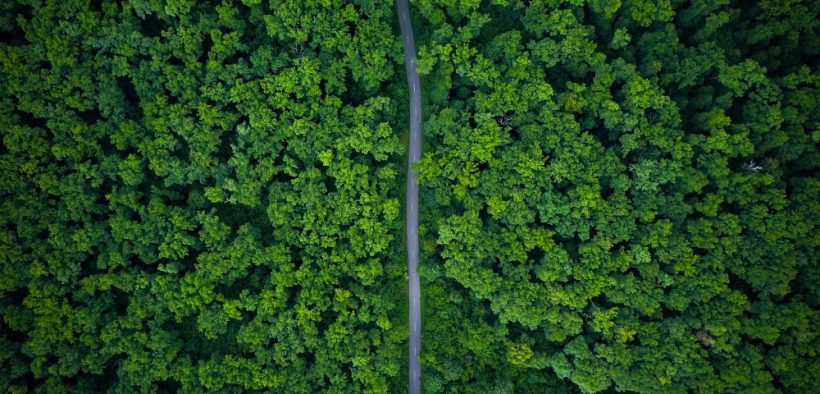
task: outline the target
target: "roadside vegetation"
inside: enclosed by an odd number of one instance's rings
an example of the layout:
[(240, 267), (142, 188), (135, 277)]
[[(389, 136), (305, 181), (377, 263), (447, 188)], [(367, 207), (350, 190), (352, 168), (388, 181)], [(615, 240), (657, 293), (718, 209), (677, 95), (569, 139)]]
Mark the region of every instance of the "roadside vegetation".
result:
[(0, 153), (0, 280), (2, 328), (0, 339), (0, 388), (20, 393), (32, 388), (49, 392), (127, 392), (138, 386), (147, 391), (200, 393), (269, 390), (276, 392), (392, 392), (405, 385), (398, 377), (405, 364), (404, 298), (401, 223), (402, 142), (393, 122), (404, 116), (401, 44), (391, 31), (395, 16), (391, 4), (320, 2), (239, 2), (159, 1), (94, 2), (71, 0), (26, 4), (2, 3), (0, 66), (2, 149)]
[(429, 392), (597, 392), (610, 389), (651, 393), (722, 393), (811, 392), (820, 373), (818, 230), (820, 190), (818, 144), (818, 1), (526, 1), (460, 2), (416, 1), (420, 72), (426, 100), (425, 151), (420, 168), (422, 191), (422, 267), (425, 383)]
[[(17, 0), (0, 4), (0, 392), (172, 392), (390, 393), (407, 391), (407, 298), (403, 219), (408, 93), (393, 1)], [(419, 169), (422, 312), (422, 380), (425, 393), (699, 392), (734, 393), (813, 392), (820, 369), (820, 308), (818, 130), (820, 2), (808, 0), (500, 0), (484, 1), (418, 0), (410, 2), (422, 84), (424, 147)]]

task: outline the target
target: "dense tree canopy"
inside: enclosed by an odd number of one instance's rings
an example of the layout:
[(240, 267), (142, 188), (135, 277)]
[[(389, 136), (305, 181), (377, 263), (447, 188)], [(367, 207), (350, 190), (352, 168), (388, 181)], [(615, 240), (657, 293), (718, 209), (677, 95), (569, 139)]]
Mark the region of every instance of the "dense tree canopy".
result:
[[(0, 390), (11, 392), (403, 392), (406, 388), (407, 328), (402, 213), (407, 108), (401, 45), (392, 1), (268, 0), (19, 0), (0, 3)], [(719, 392), (724, 393), (812, 392), (820, 372), (819, 151), (820, 2), (809, 0), (412, 0), (424, 101), (424, 153), (420, 169), (424, 386), (427, 393)]]
[(818, 238), (816, 228), (820, 214), (817, 99), (820, 95), (817, 67), (819, 2), (783, 1), (534, 1), (454, 2), (429, 0), (417, 2), (424, 38), (419, 63), (427, 79), (426, 155), (420, 167), (426, 192), (427, 328), (432, 336), (425, 342), (429, 392), (477, 387), (475, 391), (540, 392), (554, 381), (549, 371), (583, 391), (690, 392), (810, 392), (820, 374), (818, 324)]
[(186, 392), (265, 390), (280, 392), (385, 392), (397, 384), (404, 355), (401, 292), (402, 271), (400, 225), (401, 141), (393, 125), (400, 102), (389, 86), (402, 83), (400, 42), (390, 33), (394, 17), (390, 4), (304, 1), (286, 3), (167, 1), (88, 2), (88, 0), (2, 2), (3, 43), (0, 47), (2, 132), (0, 230), (2, 340), (0, 389), (21, 392), (29, 388), (68, 392), (142, 389)]

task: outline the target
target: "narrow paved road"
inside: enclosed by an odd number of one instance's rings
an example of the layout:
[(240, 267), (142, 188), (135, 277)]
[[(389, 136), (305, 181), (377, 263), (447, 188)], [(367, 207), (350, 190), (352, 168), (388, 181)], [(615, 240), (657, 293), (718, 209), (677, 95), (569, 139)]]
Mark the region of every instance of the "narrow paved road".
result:
[(419, 253), (418, 232), (418, 194), (417, 173), (414, 167), (421, 155), (421, 96), (419, 78), (415, 63), (416, 53), (408, 3), (408, 0), (397, 0), (396, 4), (404, 50), (405, 63), (409, 93), (409, 107), (410, 111), (409, 132), (409, 149), (406, 198), (406, 226), (408, 257), (409, 296), (409, 394), (420, 394), (420, 377), (421, 369), (418, 357), (421, 344), (420, 331), (421, 327), (420, 304), (420, 285), (417, 270)]

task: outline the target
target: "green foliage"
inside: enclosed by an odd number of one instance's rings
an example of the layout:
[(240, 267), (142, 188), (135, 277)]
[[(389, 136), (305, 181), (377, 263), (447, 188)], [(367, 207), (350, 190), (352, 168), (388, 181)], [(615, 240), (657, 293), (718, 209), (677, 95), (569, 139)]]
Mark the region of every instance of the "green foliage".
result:
[[(200, 1), (186, 0), (0, 1), (0, 392), (402, 392), (406, 386), (407, 331), (402, 238), (403, 134), (407, 121), (402, 49), (393, 1)], [(818, 76), (820, 1), (657, 0), (418, 0), (411, 3), (424, 101), (424, 155), (420, 164), (424, 390), (433, 393), (719, 392), (724, 393), (812, 392), (820, 369), (820, 272), (817, 223), (820, 219)]]
[[(585, 393), (609, 390), (644, 392), (807, 392), (813, 389), (809, 376), (820, 368), (818, 323), (816, 222), (820, 219), (815, 174), (820, 163), (816, 142), (817, 69), (808, 59), (818, 55), (816, 2), (779, 3), (640, 1), (536, 1), (483, 4), (465, 13), (447, 2), (424, 1), (419, 4), (422, 35), (420, 53), (428, 91), (446, 85), (449, 97), (429, 97), (425, 156), (421, 164), (426, 254), (423, 289), (457, 289), (442, 300), (426, 303), (426, 334), (471, 329), (442, 327), (441, 319), (472, 315), (469, 324), (490, 324), (480, 349), (493, 349), (495, 381), (515, 381), (508, 392), (527, 392), (533, 379), (563, 379)], [(479, 386), (474, 377), (488, 374), (481, 365), (465, 370), (464, 351), (473, 357), (475, 345), (457, 345), (443, 334), (426, 337), (427, 365), (448, 390), (468, 392)]]
[(401, 145), (395, 125), (405, 123), (395, 109), (399, 101), (378, 88), (402, 86), (400, 41), (390, 31), (394, 16), (391, 4), (316, 1), (295, 3), (163, 1), (90, 2), (71, 0), (55, 2), (3, 2), (0, 53), (0, 103), (2, 138), (0, 145), (0, 315), (0, 391), (75, 392), (207, 392), (271, 391), (278, 392), (389, 392), (399, 385), (404, 336), (400, 323), (402, 269), (399, 214)]

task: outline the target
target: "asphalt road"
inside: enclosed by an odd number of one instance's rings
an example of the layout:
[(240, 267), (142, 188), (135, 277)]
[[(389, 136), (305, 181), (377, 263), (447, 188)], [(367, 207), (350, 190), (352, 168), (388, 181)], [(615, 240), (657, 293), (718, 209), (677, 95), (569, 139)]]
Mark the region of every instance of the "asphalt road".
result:
[(409, 394), (420, 394), (421, 379), (420, 375), (421, 369), (418, 357), (421, 345), (420, 286), (417, 270), (419, 253), (418, 230), (418, 192), (417, 173), (414, 167), (421, 155), (421, 93), (419, 79), (415, 63), (416, 53), (408, 3), (408, 0), (397, 0), (396, 4), (404, 50), (405, 65), (409, 92), (409, 107), (410, 111), (409, 128), (409, 151), (406, 196), (406, 229), (408, 256), (409, 301)]

